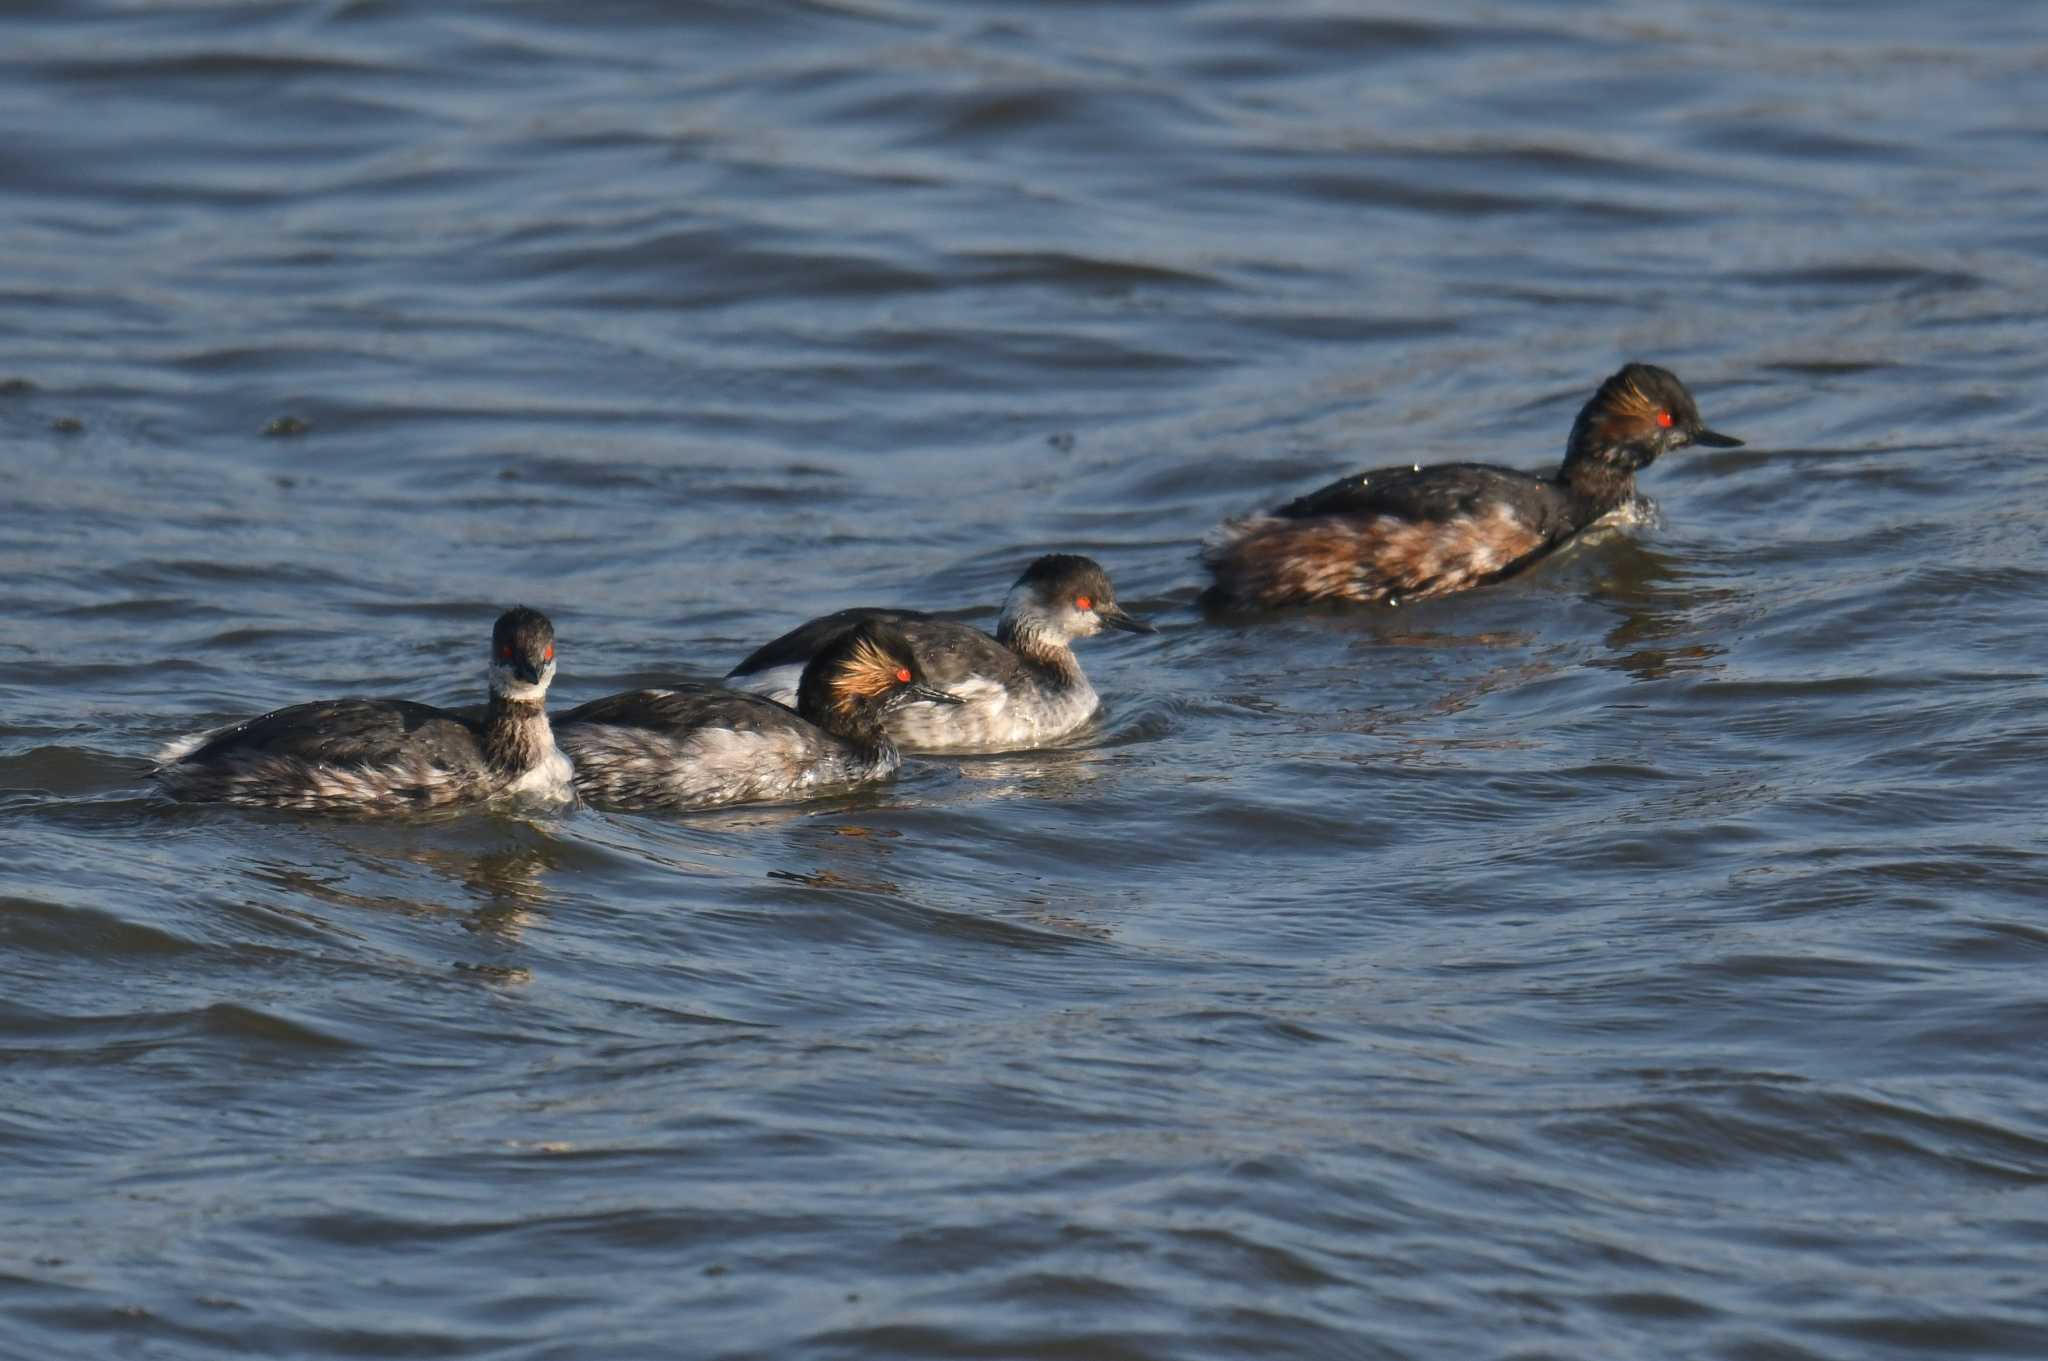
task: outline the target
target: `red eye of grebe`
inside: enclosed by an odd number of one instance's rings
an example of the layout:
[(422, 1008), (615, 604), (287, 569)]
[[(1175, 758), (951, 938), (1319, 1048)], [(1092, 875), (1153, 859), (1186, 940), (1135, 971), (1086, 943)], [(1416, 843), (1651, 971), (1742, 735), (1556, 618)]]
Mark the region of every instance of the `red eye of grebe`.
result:
[(909, 684), (912, 679), (912, 672), (908, 667), (898, 668), (896, 675), (896, 680), (902, 684)]
[(1092, 606), (1091, 598), (1085, 595), (1075, 597), (1075, 605), (1077, 609), (1084, 611), (1089, 610)]
[(1673, 419), (1671, 413), (1667, 410), (1659, 410), (1656, 414), (1656, 421), (1659, 426), (1663, 428), (1669, 428), (1673, 423)]
[(554, 649), (551, 643), (546, 648), (543, 656), (543, 660), (550, 661), (554, 659)]
[(514, 656), (514, 650), (509, 644), (500, 648), (499, 653), (500, 658), (509, 660)]

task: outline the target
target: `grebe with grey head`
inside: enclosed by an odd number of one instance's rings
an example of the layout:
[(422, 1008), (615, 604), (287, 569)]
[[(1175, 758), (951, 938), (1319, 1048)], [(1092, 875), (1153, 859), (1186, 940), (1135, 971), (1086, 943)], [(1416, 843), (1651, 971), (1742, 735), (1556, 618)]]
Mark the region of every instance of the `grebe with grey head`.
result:
[(1101, 701), (1079, 665), (1071, 644), (1107, 627), (1134, 633), (1153, 633), (1154, 627), (1120, 609), (1108, 574), (1091, 558), (1056, 553), (1033, 560), (1008, 593), (993, 637), (968, 625), (909, 610), (854, 608), (812, 620), (756, 650), (728, 674), (727, 685), (788, 702), (804, 663), (833, 639), (866, 621), (887, 620), (902, 630), (930, 678), (961, 704), (906, 703), (888, 716), (886, 729), (905, 750), (934, 753), (1017, 750), (1063, 738), (1090, 721)]

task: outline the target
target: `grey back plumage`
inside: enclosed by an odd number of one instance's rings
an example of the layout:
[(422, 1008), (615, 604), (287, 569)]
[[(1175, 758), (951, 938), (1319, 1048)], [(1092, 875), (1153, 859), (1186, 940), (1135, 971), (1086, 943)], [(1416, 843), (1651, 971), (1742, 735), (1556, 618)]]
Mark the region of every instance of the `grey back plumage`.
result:
[(215, 732), (183, 759), (200, 765), (236, 755), (279, 757), (344, 766), (382, 765), (409, 751), (452, 769), (483, 765), (481, 720), (421, 703), (397, 699), (347, 698), (303, 703), (276, 710)]
[(491, 700), (480, 716), (404, 700), (349, 698), (292, 705), (230, 726), (167, 753), (155, 776), (168, 791), (181, 798), (313, 811), (383, 812), (432, 807), (512, 793), (567, 797), (569, 772), (550, 735), (542, 701), (555, 668), (553, 624), (539, 611), (515, 606), (496, 621), (490, 656)]
[(917, 691), (932, 688), (898, 624), (869, 617), (840, 632), (807, 662), (799, 685), (801, 712), (774, 700), (701, 682), (629, 692), (589, 702), (559, 717), (558, 738), (576, 761), (578, 789), (592, 802), (625, 809), (691, 809), (731, 803), (797, 799), (886, 777), (900, 765), (900, 755), (882, 730), (882, 716)]
[(1569, 495), (1557, 481), (1508, 468), (1468, 462), (1423, 466), (1401, 465), (1352, 474), (1276, 508), (1273, 517), (1298, 520), (1327, 515), (1384, 515), (1407, 521), (1439, 523), (1479, 514), (1497, 504), (1510, 503), (1525, 520), (1550, 532), (1569, 533), (1572, 509)]

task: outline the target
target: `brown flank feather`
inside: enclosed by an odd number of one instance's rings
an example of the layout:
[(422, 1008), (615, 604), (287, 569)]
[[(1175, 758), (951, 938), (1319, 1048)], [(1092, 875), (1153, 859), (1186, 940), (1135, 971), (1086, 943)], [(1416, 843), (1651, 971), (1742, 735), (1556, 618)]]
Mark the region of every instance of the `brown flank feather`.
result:
[(1271, 606), (1325, 599), (1342, 599), (1366, 603), (1421, 599), (1462, 590), (1519, 568), (1547, 542), (1506, 508), (1481, 517), (1461, 516), (1442, 523), (1405, 521), (1388, 515), (1363, 518), (1333, 516), (1295, 522), (1271, 521), (1239, 540), (1217, 566), (1218, 578), (1238, 600)]

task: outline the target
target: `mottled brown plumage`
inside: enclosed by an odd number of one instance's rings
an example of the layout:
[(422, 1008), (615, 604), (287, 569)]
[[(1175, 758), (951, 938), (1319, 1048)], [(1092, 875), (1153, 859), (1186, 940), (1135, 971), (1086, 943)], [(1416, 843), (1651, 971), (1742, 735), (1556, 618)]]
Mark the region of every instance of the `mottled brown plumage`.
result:
[(1230, 559), (1227, 568), (1232, 597), (1268, 603), (1337, 599), (1362, 603), (1421, 599), (1454, 592), (1509, 574), (1546, 545), (1545, 537), (1511, 512), (1498, 508), (1483, 515), (1466, 515), (1443, 521), (1412, 521), (1389, 515), (1331, 515), (1302, 520), (1276, 520), (1251, 532), (1255, 537)]
[(1705, 428), (1692, 398), (1675, 376), (1655, 366), (1633, 362), (1609, 377), (1577, 415), (1562, 466), (1552, 479), (1474, 463), (1384, 468), (1351, 476), (1271, 511), (1228, 522), (1206, 543), (1202, 557), (1216, 581), (1204, 601), (1213, 607), (1273, 607), (1317, 601), (1396, 603), (1469, 589), (1519, 572), (1589, 526), (1638, 502), (1633, 475), (1665, 452), (1696, 442), (1724, 447), (1741, 443)]

